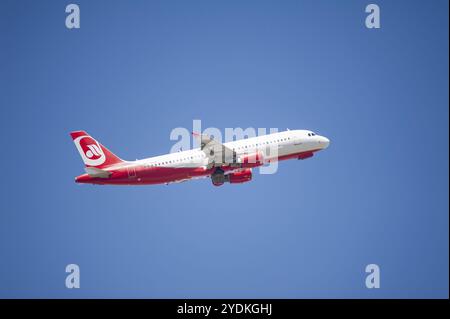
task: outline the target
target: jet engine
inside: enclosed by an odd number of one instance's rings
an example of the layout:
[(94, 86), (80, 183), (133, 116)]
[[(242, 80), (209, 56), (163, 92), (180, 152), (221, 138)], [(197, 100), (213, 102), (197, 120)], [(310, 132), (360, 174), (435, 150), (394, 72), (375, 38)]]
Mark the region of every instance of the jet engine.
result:
[(249, 182), (252, 178), (252, 172), (250, 168), (247, 168), (242, 170), (225, 175), (222, 169), (217, 169), (215, 173), (211, 175), (211, 179), (214, 186), (220, 186), (227, 182), (231, 184), (242, 183)]
[(237, 183), (244, 183), (250, 181), (252, 178), (252, 173), (251, 169), (245, 169), (240, 171), (231, 173), (225, 176), (228, 181), (230, 184)]

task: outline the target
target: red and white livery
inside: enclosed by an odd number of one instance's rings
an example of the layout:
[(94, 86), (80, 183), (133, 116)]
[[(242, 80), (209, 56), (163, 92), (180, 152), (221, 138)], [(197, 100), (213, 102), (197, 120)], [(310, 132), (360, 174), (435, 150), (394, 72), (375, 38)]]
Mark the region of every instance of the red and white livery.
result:
[(122, 160), (84, 131), (75, 131), (70, 133), (84, 163), (86, 173), (74, 178), (77, 183), (120, 185), (141, 185), (177, 183), (193, 179), (210, 177), (214, 186), (220, 186), (226, 183), (244, 183), (252, 180), (252, 169), (272, 162), (290, 159), (305, 159), (313, 156), (315, 152), (328, 148), (330, 140), (309, 130), (289, 130), (285, 131), (221, 144), (207, 135), (194, 134), (200, 141), (201, 147), (194, 149), (133, 161)]

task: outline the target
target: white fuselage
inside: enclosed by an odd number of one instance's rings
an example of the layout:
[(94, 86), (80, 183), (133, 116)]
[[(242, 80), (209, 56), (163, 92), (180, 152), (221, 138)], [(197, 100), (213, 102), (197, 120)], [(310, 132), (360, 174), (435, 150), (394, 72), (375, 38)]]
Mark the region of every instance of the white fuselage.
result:
[[(238, 156), (258, 152), (263, 152), (265, 160), (270, 160), (299, 153), (324, 149), (328, 147), (329, 141), (326, 137), (320, 136), (309, 130), (290, 130), (286, 131), (224, 143), (224, 146), (235, 151)], [(129, 163), (133, 165), (141, 165), (145, 167), (171, 167), (175, 168), (182, 167), (200, 167), (208, 165), (208, 158), (200, 148), (178, 152), (144, 159)]]

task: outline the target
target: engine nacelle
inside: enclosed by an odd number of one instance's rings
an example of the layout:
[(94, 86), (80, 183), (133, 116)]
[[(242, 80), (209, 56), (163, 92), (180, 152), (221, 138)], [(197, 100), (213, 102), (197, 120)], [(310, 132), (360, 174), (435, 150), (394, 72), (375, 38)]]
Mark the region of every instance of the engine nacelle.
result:
[(240, 157), (238, 162), (242, 165), (240, 166), (244, 168), (249, 168), (261, 166), (264, 164), (264, 160), (263, 156), (261, 152), (256, 152), (256, 153), (244, 155)]
[(237, 183), (244, 183), (252, 180), (252, 173), (251, 169), (245, 169), (240, 171), (232, 173), (231, 173), (225, 176), (230, 184)]

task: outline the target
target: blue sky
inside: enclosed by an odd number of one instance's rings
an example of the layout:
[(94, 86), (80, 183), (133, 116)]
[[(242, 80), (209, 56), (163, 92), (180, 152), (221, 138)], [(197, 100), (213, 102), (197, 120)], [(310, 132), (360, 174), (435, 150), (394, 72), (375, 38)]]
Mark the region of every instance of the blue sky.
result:
[[(0, 297), (63, 298), (97, 297), (152, 298), (348, 298), (448, 298), (449, 266), (449, 188), (448, 1), (375, 1), (381, 7), (381, 30), (369, 30), (364, 26), (366, 1), (171, 1), (77, 1), (81, 10), (81, 29), (67, 30), (64, 23), (66, 1), (19, 1), (1, 1), (1, 112), (2, 174), (0, 210)], [(330, 148), (309, 160), (283, 162), (276, 175), (256, 175), (251, 183), (213, 187), (208, 179), (168, 186), (124, 187), (76, 185), (73, 178), (84, 171), (82, 162), (68, 134), (72, 130), (86, 130), (122, 158), (129, 160), (167, 153), (174, 142), (168, 138), (173, 127), (191, 128), (193, 119), (201, 119), (204, 127), (270, 127), (313, 130), (332, 139)], [(381, 268), (381, 289), (365, 288), (365, 265), (376, 262)], [(65, 289), (65, 267), (74, 262), (81, 268), (81, 289)]]

